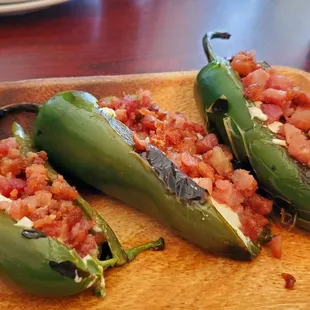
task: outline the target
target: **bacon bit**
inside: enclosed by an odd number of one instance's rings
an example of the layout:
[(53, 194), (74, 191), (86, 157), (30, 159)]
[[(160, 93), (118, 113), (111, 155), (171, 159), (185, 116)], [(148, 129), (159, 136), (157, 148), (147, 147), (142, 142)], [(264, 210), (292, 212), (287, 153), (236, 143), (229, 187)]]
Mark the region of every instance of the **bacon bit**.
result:
[(94, 238), (97, 244), (101, 244), (105, 242), (106, 240), (106, 239), (103, 233), (95, 233), (94, 236)]
[(256, 193), (254, 193), (252, 197), (249, 198), (249, 203), (252, 209), (259, 214), (264, 215), (266, 215), (270, 213), (272, 209), (273, 203), (273, 201), (266, 198)]
[(52, 225), (54, 220), (55, 220), (56, 216), (53, 214), (49, 215), (44, 217), (44, 218), (34, 221), (33, 226), (35, 228), (41, 228), (45, 226), (46, 225)]
[(215, 183), (215, 187), (213, 188), (213, 192), (212, 194), (213, 198), (222, 203), (229, 205), (232, 209), (234, 211), (238, 213), (242, 211), (243, 209), (241, 205), (244, 201), (244, 198), (242, 194), (237, 190), (236, 190), (231, 182), (227, 180), (217, 180)]
[(310, 99), (309, 95), (302, 91), (298, 90), (294, 92), (294, 95), (293, 100), (292, 98), (294, 104), (303, 106), (310, 107)]
[(287, 92), (282, 90), (278, 90), (269, 88), (269, 89), (264, 90), (262, 94), (263, 100), (264, 103), (277, 105), (278, 106), (282, 108), (284, 107), (286, 102), (287, 102)]
[(181, 158), (182, 164), (188, 167), (197, 167), (198, 163), (198, 162), (197, 158), (194, 157), (189, 154), (189, 153), (186, 152), (181, 154)]
[(136, 149), (139, 151), (144, 151), (146, 150), (149, 143), (149, 138), (144, 139), (144, 140), (139, 138), (138, 134), (136, 133), (134, 133), (133, 136), (133, 140), (135, 144)]
[(294, 85), (293, 80), (292, 80), (289, 78), (282, 75), (276, 74), (271, 74), (267, 84), (266, 88), (270, 88), (280, 90), (286, 90), (290, 88), (293, 88)]
[(262, 233), (263, 227), (267, 225), (268, 223), (268, 219), (261, 215), (257, 213), (249, 207), (245, 207), (244, 211), (239, 214), (239, 218), (242, 225), (244, 234), (250, 238), (252, 240), (257, 240), (257, 239), (260, 235)]
[(264, 90), (270, 77), (270, 76), (266, 71), (262, 69), (259, 69), (249, 74), (244, 78), (242, 80), (243, 84), (245, 88), (249, 87), (251, 85), (256, 84), (262, 90)]
[(71, 201), (75, 200), (78, 196), (78, 193), (75, 188), (70, 186), (64, 179), (63, 176), (58, 175), (56, 179), (53, 181), (51, 189), (51, 193), (53, 194), (56, 199), (67, 200)]
[(147, 130), (156, 130), (156, 128), (155, 124), (157, 120), (157, 118), (151, 115), (146, 115), (142, 118), (141, 122)]
[(227, 175), (234, 170), (233, 169), (233, 168), (229, 158), (228, 157), (222, 149), (221, 147), (217, 146), (215, 146), (211, 152), (211, 155), (208, 161), (213, 168), (217, 171), (217, 173), (223, 176)]
[(25, 192), (27, 195), (31, 195), (35, 193), (36, 191), (43, 190), (47, 185), (47, 179), (48, 181), (47, 173), (47, 169), (42, 165), (33, 164), (25, 169), (27, 181), (26, 182)]
[(245, 52), (247, 51), (242, 51), (233, 57), (231, 64), (232, 68), (238, 73), (243, 76), (245, 76), (259, 68), (259, 67), (256, 62), (255, 57), (255, 51)]
[(269, 74), (265, 71), (261, 69), (259, 69), (251, 73), (243, 79), (242, 80), (245, 90), (244, 89), (245, 95), (246, 97), (254, 101), (258, 101), (262, 100), (262, 93), (264, 90), (269, 79)]
[(166, 141), (170, 144), (177, 145), (181, 143), (183, 138), (181, 132), (180, 134), (179, 130), (173, 129), (169, 130), (165, 133)]
[(298, 128), (302, 130), (306, 130), (306, 131), (310, 129), (310, 108), (298, 106), (292, 115), (287, 121), (289, 124), (293, 125)]
[(18, 196), (18, 190), (17, 189), (13, 189), (10, 193), (10, 198), (12, 199), (16, 199)]
[(290, 124), (287, 123), (282, 126), (281, 127), (281, 133), (285, 132), (284, 133), (288, 147), (287, 149), (289, 154), (293, 157), (297, 159), (297, 160), (310, 166), (310, 141), (301, 130)]
[(213, 168), (209, 165), (202, 161), (199, 161), (197, 169), (198, 169), (199, 174), (203, 177), (211, 179), (214, 183), (215, 179), (215, 173)]
[(115, 112), (116, 116), (116, 120), (117, 119), (122, 122), (124, 123), (127, 122), (127, 113), (125, 109), (117, 109)]
[(218, 145), (218, 141), (217, 137), (213, 134), (209, 134), (204, 137), (196, 142), (196, 150), (198, 154), (202, 154), (207, 152), (207, 151), (211, 150), (216, 146)]
[(275, 236), (268, 244), (268, 245), (271, 250), (273, 257), (278, 258), (276, 259), (281, 259), (282, 251), (282, 247), (281, 236)]
[(295, 277), (290, 274), (286, 273), (282, 273), (281, 275), (285, 282), (284, 288), (292, 290), (294, 287), (294, 285), (296, 281)]
[(207, 190), (210, 195), (212, 194), (213, 187), (212, 182), (213, 181), (209, 178), (193, 178), (194, 181), (201, 187)]
[(278, 106), (273, 104), (263, 104), (262, 103), (261, 108), (264, 114), (266, 114), (268, 117), (268, 123), (272, 123), (275, 121), (281, 120), (280, 119), (283, 114), (283, 113), (282, 109)]
[(249, 171), (247, 171), (242, 169), (238, 169), (234, 171), (232, 178), (232, 180), (234, 184), (236, 189), (240, 191), (246, 197), (250, 197), (254, 195), (258, 187), (257, 182), (251, 174), (250, 176)]

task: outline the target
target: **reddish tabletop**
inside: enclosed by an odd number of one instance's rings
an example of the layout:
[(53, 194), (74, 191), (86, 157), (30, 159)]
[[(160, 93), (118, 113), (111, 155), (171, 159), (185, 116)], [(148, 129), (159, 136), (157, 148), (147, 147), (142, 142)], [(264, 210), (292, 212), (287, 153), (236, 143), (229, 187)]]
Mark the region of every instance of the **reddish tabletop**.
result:
[(22, 16), (8, 17), (0, 17), (0, 81), (48, 77), (141, 73), (200, 69), (206, 62), (201, 45), (201, 40), (205, 32), (215, 30), (229, 31), (232, 35), (231, 40), (214, 42), (216, 52), (224, 56), (230, 56), (242, 49), (255, 49), (259, 59), (263, 59), (272, 64), (292, 66), (310, 71), (309, 58), (310, 1), (306, 0), (293, 1), (289, 0), (117, 0), (73, 0), (68, 3), (42, 11)]

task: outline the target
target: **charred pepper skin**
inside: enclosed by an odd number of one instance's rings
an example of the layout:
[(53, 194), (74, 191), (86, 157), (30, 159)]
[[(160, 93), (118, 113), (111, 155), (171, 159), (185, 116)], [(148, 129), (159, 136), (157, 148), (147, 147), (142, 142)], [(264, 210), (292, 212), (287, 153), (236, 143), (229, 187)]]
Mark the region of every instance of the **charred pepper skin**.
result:
[[(208, 128), (219, 136), (222, 142), (230, 147), (236, 159), (251, 165), (261, 186), (278, 202), (280, 207), (284, 208), (296, 216), (296, 225), (309, 231), (310, 229), (310, 180), (309, 169), (302, 165), (292, 158), (282, 146), (274, 144), (272, 140), (277, 137), (259, 120), (250, 116), (249, 108), (255, 104), (244, 97), (243, 86), (239, 78), (231, 67), (230, 62), (226, 59), (218, 57), (212, 51), (210, 39), (216, 38), (229, 39), (226, 33), (212, 33), (205, 36), (203, 40), (204, 49), (209, 61), (208, 65), (201, 69), (197, 76), (194, 88), (195, 98), (206, 122)], [(216, 108), (221, 100), (226, 102), (226, 108), (218, 112)]]
[[(98, 229), (102, 232), (108, 245), (112, 257), (99, 258), (89, 255), (83, 258), (73, 249), (53, 238), (47, 236), (43, 233), (34, 229), (26, 229), (22, 227), (7, 215), (5, 211), (0, 211), (0, 231), (1, 235), (0, 250), (0, 267), (1, 273), (11, 282), (20, 287), (25, 291), (31, 294), (49, 297), (61, 297), (78, 294), (92, 287), (95, 295), (103, 298), (106, 294), (105, 287), (104, 272), (107, 268), (115, 266), (121, 266), (132, 260), (143, 251), (148, 250), (164, 250), (164, 239), (160, 239), (125, 251), (113, 231), (107, 223), (80, 195), (75, 202), (78, 208), (80, 207), (85, 216), (91, 219), (95, 222)], [(34, 151), (30, 137), (24, 132), (22, 127), (15, 122), (12, 127), (13, 133), (20, 147), (21, 152), (25, 154), (30, 151)], [(57, 176), (57, 172), (47, 163), (48, 175), (50, 182)], [(4, 196), (0, 200), (8, 200)]]
[[(119, 121), (103, 113), (98, 108), (96, 98), (87, 93), (78, 91), (71, 91), (58, 94), (46, 102), (40, 110), (35, 123), (33, 140), (37, 148), (45, 150), (48, 154), (50, 161), (62, 170), (78, 178), (101, 191), (116, 198), (169, 225), (180, 235), (206, 250), (217, 255), (223, 255), (242, 260), (248, 260), (257, 256), (260, 251), (260, 246), (251, 242), (247, 237), (242, 238), (217, 209), (214, 202), (210, 196), (206, 199), (200, 197), (193, 198), (198, 191), (199, 186), (180, 172), (163, 153), (154, 147), (147, 154), (139, 154), (134, 150), (131, 131)], [(192, 194), (177, 191), (181, 188), (175, 185), (182, 181), (188, 184), (192, 182), (186, 189), (194, 189)], [(187, 200), (186, 195), (192, 196)], [(165, 175), (160, 173), (167, 171)]]

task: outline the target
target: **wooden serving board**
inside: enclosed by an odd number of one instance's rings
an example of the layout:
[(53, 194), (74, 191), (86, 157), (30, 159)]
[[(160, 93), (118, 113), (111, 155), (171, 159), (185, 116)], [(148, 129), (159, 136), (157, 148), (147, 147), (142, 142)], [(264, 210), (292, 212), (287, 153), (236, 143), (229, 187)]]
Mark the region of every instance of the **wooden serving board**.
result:
[[(112, 269), (106, 272), (107, 297), (102, 300), (92, 296), (89, 291), (73, 297), (58, 299), (40, 298), (28, 295), (0, 281), (0, 309), (177, 309), (310, 309), (310, 234), (296, 229), (290, 232), (284, 231), (278, 228), (283, 240), (283, 252), (282, 259), (278, 260), (272, 257), (268, 248), (264, 248), (260, 256), (252, 262), (238, 262), (223, 258), (218, 258), (205, 253), (200, 249), (177, 236), (170, 229), (138, 211), (104, 195), (84, 187), (79, 187), (80, 191), (110, 224), (126, 247), (132, 246), (163, 236), (166, 242), (166, 249), (162, 252), (145, 252), (134, 261), (124, 267)], [(153, 97), (162, 108), (186, 113), (190, 120), (201, 122), (193, 97), (193, 83), (197, 72), (168, 73), (140, 75), (47, 79), (0, 84), (0, 102), (2, 106), (10, 103), (33, 102), (41, 103), (61, 90), (78, 89), (90, 92), (96, 96), (120, 95), (124, 92), (133, 93), (141, 88), (151, 90)], [(294, 69), (278, 68), (281, 72), (294, 78), (297, 84), (310, 92), (310, 75)], [(293, 274), (296, 279), (295, 289), (291, 291), (284, 288), (284, 282), (281, 276), (282, 271)], [(29, 115), (15, 115), (14, 119), (29, 127), (33, 118)], [(1, 122), (1, 138), (8, 136), (11, 118)]]

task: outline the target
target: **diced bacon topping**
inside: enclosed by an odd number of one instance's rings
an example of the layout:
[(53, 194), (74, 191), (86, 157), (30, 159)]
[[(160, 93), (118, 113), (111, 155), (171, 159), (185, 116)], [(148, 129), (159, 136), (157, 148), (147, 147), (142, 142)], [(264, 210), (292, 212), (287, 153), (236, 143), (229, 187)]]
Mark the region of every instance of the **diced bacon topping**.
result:
[(285, 91), (288, 89), (293, 88), (294, 84), (292, 80), (290, 78), (277, 74), (271, 74), (267, 84), (267, 88), (281, 90)]
[(294, 126), (290, 124), (286, 123), (281, 128), (281, 132), (283, 132), (288, 146), (287, 150), (290, 155), (295, 158), (299, 161), (306, 164), (310, 167), (310, 141), (302, 131)]
[(241, 205), (244, 201), (245, 199), (241, 192), (236, 189), (230, 181), (226, 180), (218, 180), (215, 182), (215, 186), (213, 190), (212, 196), (217, 200), (222, 203), (229, 205), (232, 209), (234, 211), (238, 213), (242, 212), (243, 208)]
[[(205, 188), (212, 197), (220, 203), (224, 203), (241, 216), (244, 224), (244, 233), (251, 238), (257, 238), (268, 221), (263, 215), (267, 214), (267, 209), (271, 212), (272, 202), (268, 200), (270, 208), (265, 207), (264, 198), (256, 194), (257, 182), (246, 170), (234, 170), (231, 162), (233, 157), (229, 149), (219, 143), (216, 136), (211, 133), (207, 133), (202, 125), (191, 122), (181, 113), (172, 113), (160, 110), (157, 104), (152, 100), (149, 91), (141, 91), (136, 95), (130, 96), (126, 95), (122, 98), (113, 100), (103, 99), (98, 102), (101, 107), (109, 102), (108, 106), (115, 110), (116, 118), (130, 128), (133, 132), (133, 139), (137, 153), (147, 151), (148, 143), (162, 150), (173, 163), (184, 173), (195, 181), (200, 187)], [(254, 64), (252, 68), (248, 65), (244, 72), (252, 72), (252, 79), (264, 87), (270, 75)], [(242, 66), (242, 61), (252, 59), (254, 55), (245, 55), (238, 59), (233, 60), (236, 66)]]
[(213, 186), (212, 179), (208, 178), (193, 178), (193, 179), (197, 184), (203, 188), (205, 188), (208, 192), (208, 193), (212, 195)]
[(261, 69), (258, 69), (250, 73), (244, 78), (242, 80), (243, 84), (245, 88), (248, 87), (253, 84), (257, 84), (263, 90), (265, 89), (270, 76), (265, 70)]
[(217, 146), (216, 146), (210, 151), (210, 156), (207, 161), (217, 172), (218, 174), (222, 176), (226, 176), (233, 171), (233, 166), (232, 168), (230, 153), (229, 156), (225, 153), (221, 147)]
[(287, 122), (292, 125), (302, 130), (308, 131), (310, 128), (310, 108), (306, 107), (298, 106), (292, 115), (288, 120)]
[(272, 205), (273, 205), (272, 201), (261, 196), (255, 193), (254, 193), (248, 200), (251, 207), (256, 213), (263, 215), (268, 215), (272, 210)]
[(294, 285), (296, 281), (295, 277), (293, 275), (286, 273), (282, 273), (281, 275), (285, 282), (284, 288), (292, 290), (294, 287)]
[(272, 104), (263, 104), (262, 103), (261, 108), (264, 114), (266, 114), (268, 117), (268, 123), (272, 123), (276, 121), (280, 120), (281, 116), (283, 115), (283, 111), (282, 110), (279, 106)]
[(299, 90), (296, 90), (294, 93), (293, 102), (294, 104), (302, 106), (310, 107), (310, 96), (304, 92)]
[(244, 196), (245, 197), (251, 197), (256, 194), (255, 193), (258, 187), (257, 182), (252, 175), (250, 175), (248, 171), (242, 169), (238, 169), (234, 171), (232, 178), (232, 180), (234, 184), (236, 189), (240, 191)]
[(281, 236), (274, 236), (270, 242), (269, 241), (269, 246), (271, 250), (272, 254), (272, 256), (278, 259), (281, 259), (282, 253), (282, 247)]
[(83, 257), (89, 254), (94, 255), (98, 254), (98, 249), (96, 240), (103, 240), (97, 236), (96, 237), (89, 231), (93, 228), (94, 223), (85, 217), (80, 208), (75, 205), (74, 200), (77, 198), (78, 194), (74, 187), (67, 184), (62, 176), (58, 175), (51, 185), (48, 180), (47, 171), (44, 165), (47, 159), (47, 154), (44, 152), (35, 153), (30, 151), (25, 157), (21, 154), (15, 138), (11, 138), (0, 141), (0, 165), (1, 169), (0, 178), (0, 194), (13, 200), (11, 202), (3, 201), (0, 202), (0, 210), (6, 210), (10, 216), (17, 221), (25, 217), (29, 218), (33, 223), (33, 227), (45, 233), (49, 236), (55, 238), (72, 248), (76, 249), (79, 254)]
[(211, 150), (216, 146), (218, 145), (218, 141), (216, 136), (213, 134), (209, 134), (203, 137), (203, 138), (196, 141), (196, 151), (198, 154), (202, 154), (207, 152), (207, 151)]
[(269, 74), (265, 71), (263, 69), (259, 69), (251, 73), (242, 80), (245, 90), (245, 95), (255, 101), (262, 100), (262, 94), (265, 88), (269, 78)]
[(278, 133), (279, 138), (285, 137), (288, 146), (287, 150), (290, 155), (302, 163), (307, 164), (310, 168), (310, 143), (308, 137), (310, 133), (310, 95), (295, 86), (293, 80), (288, 77), (279, 74), (273, 69), (262, 70), (256, 62), (254, 53), (249, 53), (247, 59), (244, 52), (240, 52), (233, 58), (237, 60), (241, 59), (247, 62), (248, 66), (254, 68), (255, 63), (257, 67), (255, 70), (250, 70), (245, 74), (246, 70), (235, 65), (231, 67), (243, 77), (242, 81), (244, 88), (245, 97), (253, 101), (261, 101), (260, 107), (262, 111), (267, 117), (267, 122), (271, 125), (275, 122), (281, 121), (284, 125)]
[(268, 104), (273, 104), (278, 106), (282, 108), (286, 105), (287, 99), (287, 95), (286, 91), (268, 88), (262, 92), (262, 101)]
[(237, 54), (237, 55), (233, 57), (231, 64), (232, 68), (241, 75), (245, 76), (259, 68), (255, 60), (255, 52), (253, 51), (250, 52), (242, 51)]
[(243, 225), (244, 233), (249, 236), (251, 240), (256, 240), (262, 232), (264, 225), (265, 227), (268, 223), (268, 219), (265, 217), (259, 214), (254, 212), (250, 207), (245, 207), (244, 211), (240, 214), (240, 221)]

